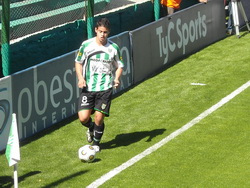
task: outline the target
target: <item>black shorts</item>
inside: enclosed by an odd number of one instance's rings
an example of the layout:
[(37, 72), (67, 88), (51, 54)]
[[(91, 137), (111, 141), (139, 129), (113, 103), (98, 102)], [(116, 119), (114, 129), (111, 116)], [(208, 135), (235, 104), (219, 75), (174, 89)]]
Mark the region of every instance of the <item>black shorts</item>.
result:
[(94, 111), (92, 112), (97, 111), (101, 112), (106, 115), (104, 116), (109, 116), (109, 112), (111, 104), (112, 94), (112, 88), (109, 89), (105, 91), (103, 91), (94, 92), (83, 90), (82, 91), (79, 98), (78, 105), (78, 111), (89, 109), (91, 109)]

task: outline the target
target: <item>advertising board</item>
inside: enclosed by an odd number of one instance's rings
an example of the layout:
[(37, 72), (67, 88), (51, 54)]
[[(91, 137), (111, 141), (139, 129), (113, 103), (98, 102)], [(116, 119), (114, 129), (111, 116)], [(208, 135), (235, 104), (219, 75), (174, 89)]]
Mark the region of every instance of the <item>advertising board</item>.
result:
[(0, 80), (0, 151), (5, 148), (6, 144), (8, 139), (10, 126), (9, 126), (11, 123), (12, 105), (12, 95), (11, 78), (12, 77), (8, 76), (1, 79)]
[(114, 42), (119, 46), (121, 53), (123, 59), (124, 65), (123, 71), (121, 79), (121, 83), (120, 87), (115, 90), (114, 89), (114, 94), (117, 93), (118, 93), (130, 87), (133, 83), (133, 73), (132, 69), (131, 52), (130, 41), (129, 32), (124, 32), (120, 34), (110, 38), (110, 40)]
[(74, 66), (74, 61), (75, 53), (72, 52), (43, 63), (21, 72), (12, 75), (12, 87), (15, 92), (13, 92), (13, 112), (17, 113), (18, 130), (20, 139), (26, 138), (62, 120), (75, 114), (77, 109), (77, 104), (76, 100), (79, 94), (79, 90), (76, 86), (76, 78)]
[(157, 21), (130, 32), (131, 36), (134, 71), (134, 82), (137, 83), (154, 74), (158, 71), (163, 69), (164, 66), (169, 65), (191, 54), (196, 52), (212, 43), (225, 37), (225, 25), (224, 6), (223, 1), (210, 1), (206, 4), (199, 4), (178, 12), (170, 16), (165, 17)]

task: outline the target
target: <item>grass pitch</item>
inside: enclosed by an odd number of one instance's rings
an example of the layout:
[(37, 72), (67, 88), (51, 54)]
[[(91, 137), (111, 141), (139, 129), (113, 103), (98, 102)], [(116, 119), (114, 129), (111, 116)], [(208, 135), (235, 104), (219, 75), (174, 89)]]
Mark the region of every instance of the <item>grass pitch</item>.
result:
[[(101, 146), (103, 148), (94, 163), (83, 163), (78, 159), (77, 152), (82, 145), (87, 144), (85, 136), (85, 130), (80, 124), (76, 116), (56, 125), (21, 143), (21, 160), (18, 164), (19, 186), (27, 188), (42, 187), (85, 187), (100, 177), (166, 137), (193, 119), (249, 80), (250, 76), (250, 33), (239, 39), (234, 36), (229, 37), (206, 48), (182, 61), (154, 77), (149, 79), (113, 100), (110, 117), (106, 119), (106, 127)], [(250, 163), (248, 159), (250, 154), (250, 120), (249, 116), (250, 106), (250, 89), (248, 88), (229, 102), (188, 130), (154, 152), (120, 173), (105, 183), (100, 187), (212, 187), (250, 187), (248, 179), (250, 175)], [(0, 187), (13, 187), (13, 168), (8, 166), (5, 154), (0, 154)], [(201, 83), (206, 85), (194, 85), (190, 83)]]

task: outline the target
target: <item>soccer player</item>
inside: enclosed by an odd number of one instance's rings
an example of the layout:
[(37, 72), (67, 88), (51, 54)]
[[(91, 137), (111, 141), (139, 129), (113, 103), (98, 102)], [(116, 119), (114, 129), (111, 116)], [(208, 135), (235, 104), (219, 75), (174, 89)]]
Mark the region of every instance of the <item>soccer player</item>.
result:
[[(105, 125), (104, 120), (105, 116), (109, 117), (109, 112), (111, 104), (112, 92), (113, 88), (119, 87), (120, 83), (120, 79), (124, 65), (118, 45), (112, 42), (108, 38), (110, 31), (110, 21), (106, 18), (102, 18), (96, 23), (95, 30), (96, 36), (83, 42), (78, 52), (77, 56), (75, 60), (75, 65), (76, 73), (78, 80), (78, 87), (83, 89), (79, 97), (78, 110), (78, 115), (79, 119), (83, 126), (88, 127), (87, 134), (87, 141), (92, 144), (96, 151), (99, 152), (100, 150), (99, 144), (103, 135)], [(91, 115), (94, 114), (94, 121), (92, 120)]]

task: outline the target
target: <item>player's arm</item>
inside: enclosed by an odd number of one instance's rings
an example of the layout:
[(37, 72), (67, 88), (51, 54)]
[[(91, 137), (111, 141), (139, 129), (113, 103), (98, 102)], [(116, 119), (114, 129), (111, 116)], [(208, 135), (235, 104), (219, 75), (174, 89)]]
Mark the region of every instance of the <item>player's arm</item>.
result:
[(75, 65), (76, 75), (78, 79), (78, 87), (81, 88), (86, 87), (86, 82), (82, 74), (83, 68), (82, 64), (77, 62), (75, 62)]
[(123, 68), (122, 67), (118, 67), (115, 73), (114, 86), (115, 88), (119, 87), (120, 83), (120, 78), (122, 74)]
[(115, 56), (115, 65), (117, 68), (115, 72), (114, 87), (116, 88), (120, 86), (120, 78), (122, 75), (124, 65), (120, 50), (118, 46), (117, 47), (117, 52)]

